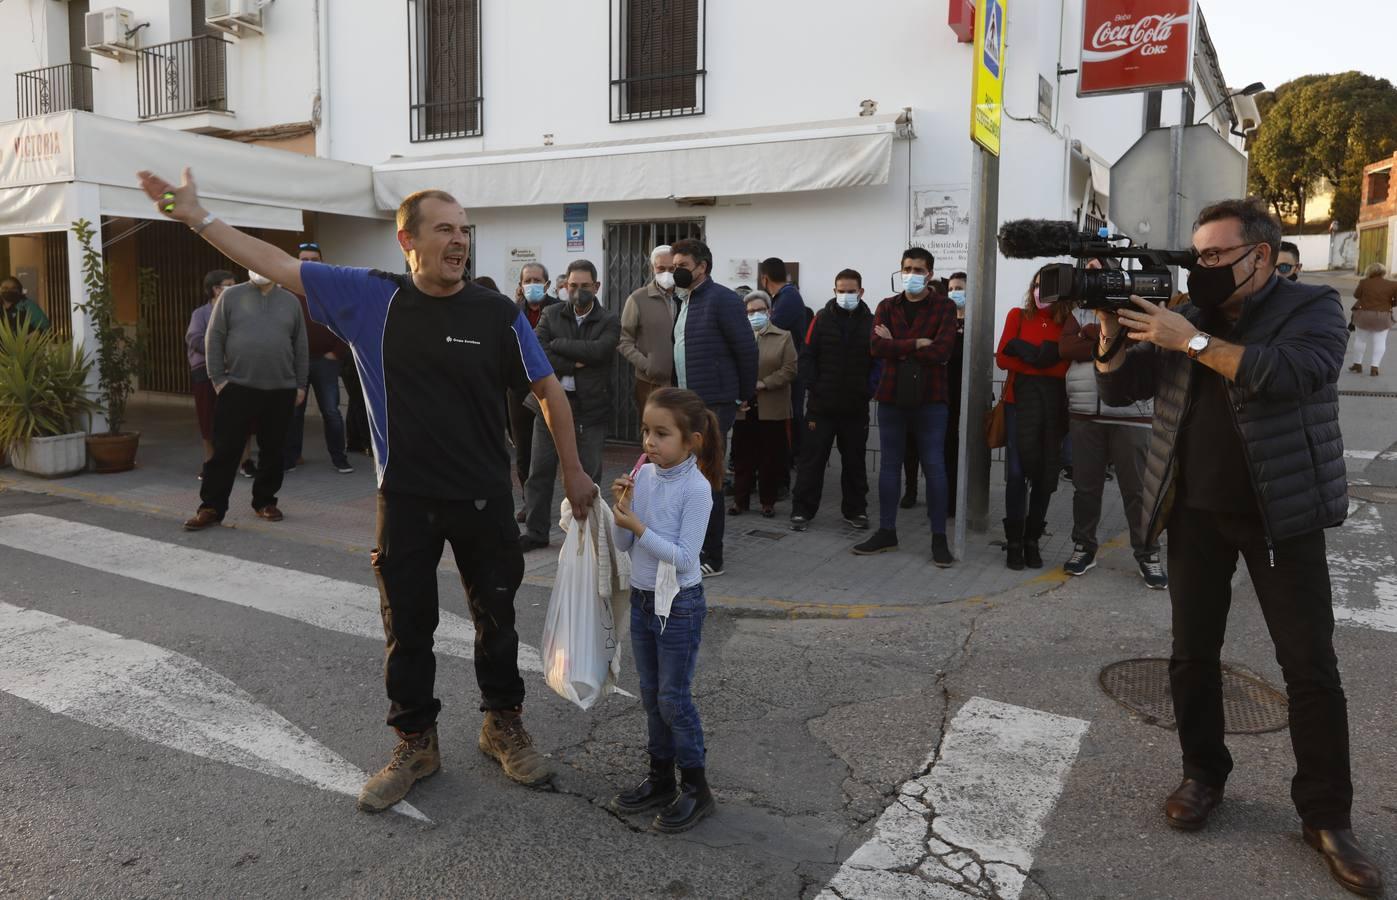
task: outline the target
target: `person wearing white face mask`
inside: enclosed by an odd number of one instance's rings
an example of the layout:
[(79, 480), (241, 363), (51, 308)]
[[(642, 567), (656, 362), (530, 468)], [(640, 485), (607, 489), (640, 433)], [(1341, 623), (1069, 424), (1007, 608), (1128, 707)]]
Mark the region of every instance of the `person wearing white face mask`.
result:
[(800, 455), (792, 504), (791, 530), (804, 532), (820, 507), (827, 464), (833, 447), (838, 444), (841, 468), (841, 512), (846, 523), (860, 530), (868, 529), (866, 448), (869, 425), (868, 405), (872, 394), (873, 359), (869, 350), (875, 318), (863, 300), (864, 291), (860, 272), (846, 268), (835, 276), (835, 295), (816, 316), (800, 356), (800, 373), (808, 390), (805, 441)]
[(642, 416), (648, 395), (657, 388), (670, 385), (673, 376), (674, 324), (680, 307), (674, 296), (674, 263), (670, 245), (660, 245), (651, 252), (650, 259), (653, 278), (627, 297), (621, 315), (621, 335), (617, 351), (634, 367), (635, 378), (634, 401), (638, 416)]
[[(515, 469), (522, 491), (530, 476), (534, 428), (537, 416), (525, 403), (528, 394), (508, 389), (507, 394), (510, 434), (515, 452)], [(547, 295), (550, 280), (546, 266), (538, 262), (522, 265), (515, 295), (516, 305), (531, 327), (536, 329), (546, 309), (561, 302)], [(522, 524), (526, 519), (526, 511), (522, 505), (516, 515), (516, 521)]]
[(755, 397), (742, 404), (733, 427), (732, 450), (734, 469), (734, 490), (729, 515), (739, 515), (748, 510), (754, 482), (757, 486), (763, 516), (773, 518), (778, 490), (786, 465), (791, 414), (791, 386), (797, 374), (797, 357), (791, 334), (771, 323), (772, 300), (766, 292), (757, 290), (744, 297), (749, 322), (756, 337), (758, 356), (758, 377)]

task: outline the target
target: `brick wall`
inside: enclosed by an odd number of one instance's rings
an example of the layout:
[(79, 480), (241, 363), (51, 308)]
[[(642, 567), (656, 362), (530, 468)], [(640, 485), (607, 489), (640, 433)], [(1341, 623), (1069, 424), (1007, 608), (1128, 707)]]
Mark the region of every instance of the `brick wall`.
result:
[[(1360, 223), (1384, 220), (1397, 215), (1397, 152), (1391, 158), (1370, 164), (1364, 168), (1359, 219)], [(1369, 196), (1376, 190), (1381, 193), (1382, 181), (1386, 181), (1386, 193), (1381, 196)]]

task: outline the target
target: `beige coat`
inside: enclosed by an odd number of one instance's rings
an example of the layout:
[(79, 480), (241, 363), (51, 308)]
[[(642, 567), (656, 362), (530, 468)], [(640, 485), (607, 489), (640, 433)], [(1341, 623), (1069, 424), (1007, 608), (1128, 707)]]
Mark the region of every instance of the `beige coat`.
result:
[(673, 371), (673, 352), (674, 302), (652, 281), (633, 292), (625, 302), (621, 316), (621, 335), (617, 351), (635, 367), (636, 378), (651, 385), (667, 386), (671, 383)]
[(797, 358), (792, 337), (789, 332), (769, 324), (765, 329), (756, 333), (759, 357), (758, 378), (767, 388), (758, 392), (758, 419), (765, 421), (776, 421), (788, 419), (791, 415), (791, 385), (797, 373)]

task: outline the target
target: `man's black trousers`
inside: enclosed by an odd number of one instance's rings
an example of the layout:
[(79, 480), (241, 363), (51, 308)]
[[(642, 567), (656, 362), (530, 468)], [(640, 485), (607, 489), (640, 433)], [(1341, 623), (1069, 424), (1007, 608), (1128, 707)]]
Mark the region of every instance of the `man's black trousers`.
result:
[(255, 432), (258, 448), (258, 466), (252, 492), (252, 507), (259, 510), (277, 503), (277, 494), (283, 483), (283, 454), (290, 418), (295, 402), (295, 389), (259, 390), (228, 382), (217, 395), (213, 424), (213, 456), (204, 464), (200, 506), (212, 509), (221, 516), (226, 513), (232, 488), (249, 434)]
[(866, 458), (869, 417), (866, 407), (858, 412), (840, 415), (810, 415), (808, 420), (814, 424), (814, 430), (805, 435), (806, 440), (800, 456), (795, 490), (792, 499), (792, 515), (813, 519), (821, 504), (825, 477), (831, 451), (837, 444), (841, 462), (841, 513), (847, 518), (866, 515), (868, 486)]
[(524, 562), (510, 494), (479, 501), (444, 500), (380, 491), (377, 504), (377, 539), (372, 561), (380, 592), (381, 612), (386, 638), (385, 681), (390, 707), (387, 723), (403, 733), (418, 733), (434, 725), (442, 704), (434, 695), (435, 665), (433, 638), (439, 619), (437, 570), (446, 543), (450, 543), (467, 596), (469, 609), (475, 629), (474, 663), (483, 709), (513, 709), (522, 705), (525, 689), (517, 664), (519, 642), (515, 626), (514, 598), (523, 576)]
[(1223, 785), (1233, 765), (1225, 743), (1220, 661), (1237, 557), (1245, 559), (1285, 679), (1289, 703), (1289, 729), (1297, 766), (1290, 794), (1304, 824), (1318, 829), (1348, 829), (1352, 796), (1346, 704), (1332, 641), (1334, 621), (1323, 530), (1274, 543), (1272, 562), (1260, 520), (1255, 513), (1239, 515), (1177, 507), (1168, 522), (1169, 589), (1173, 616), (1173, 648), (1170, 677), (1185, 775), (1217, 788)]

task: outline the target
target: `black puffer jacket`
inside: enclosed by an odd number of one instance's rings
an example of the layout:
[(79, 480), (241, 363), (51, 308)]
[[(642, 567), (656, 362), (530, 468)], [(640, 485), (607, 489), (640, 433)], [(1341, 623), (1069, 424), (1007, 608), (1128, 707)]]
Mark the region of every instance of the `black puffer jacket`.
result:
[[(1261, 291), (1246, 301), (1242, 315), (1227, 341), (1246, 347), (1235, 381), (1228, 384), (1235, 421), (1240, 433), (1269, 544), (1342, 523), (1347, 513), (1346, 470), (1339, 424), (1337, 384), (1348, 340), (1347, 323), (1336, 289), (1273, 278)], [(1116, 406), (1154, 398), (1155, 410), (1144, 485), (1151, 541), (1167, 526), (1177, 476), (1176, 437), (1186, 415), (1195, 363), (1186, 354), (1143, 344), (1129, 349), (1120, 370), (1097, 378), (1103, 401)], [(1189, 303), (1176, 310), (1198, 325), (1203, 313)]]
[(854, 414), (866, 411), (870, 398), (870, 376), (874, 361), (869, 350), (875, 315), (861, 302), (853, 311), (844, 311), (832, 298), (816, 316), (807, 341), (800, 351), (799, 374), (808, 391), (807, 412), (809, 416)]

